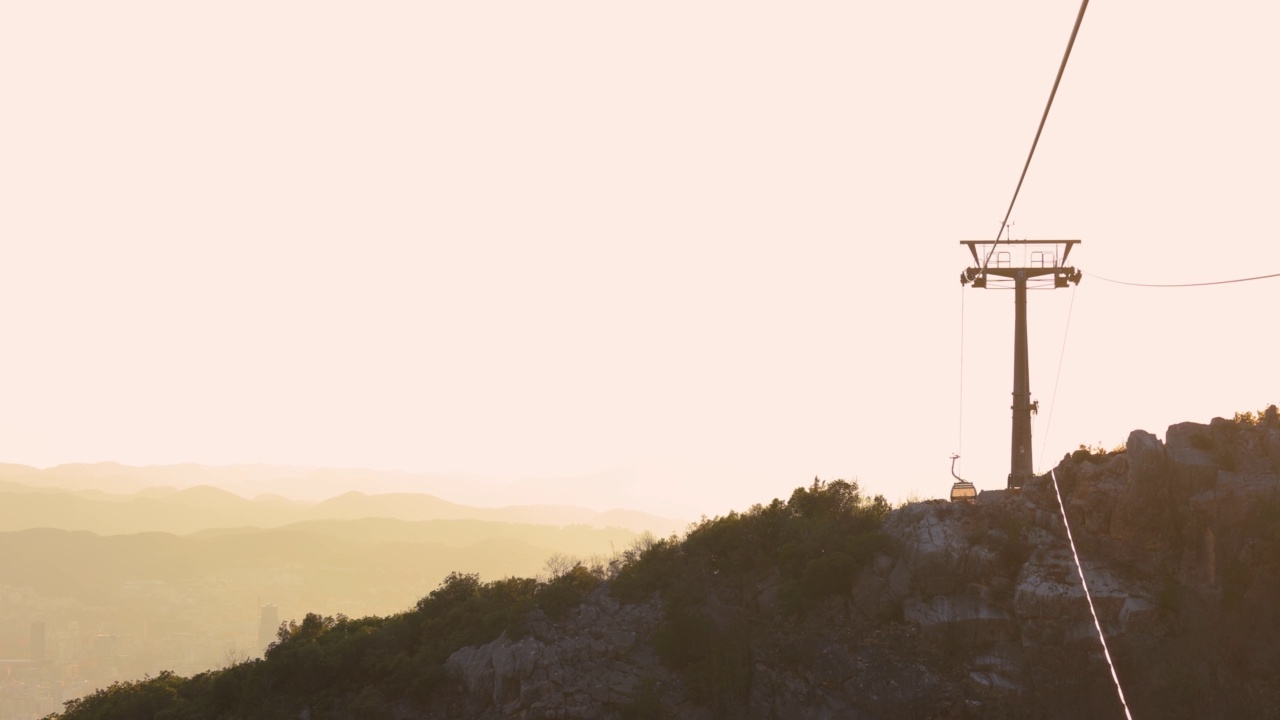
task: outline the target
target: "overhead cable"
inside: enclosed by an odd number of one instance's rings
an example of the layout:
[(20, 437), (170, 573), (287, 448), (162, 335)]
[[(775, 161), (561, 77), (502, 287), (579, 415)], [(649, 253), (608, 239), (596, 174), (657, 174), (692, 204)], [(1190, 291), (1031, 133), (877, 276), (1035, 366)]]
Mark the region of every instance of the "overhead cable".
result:
[(1056, 374), (1053, 386), (1042, 444), (1038, 457), (1043, 461), (1045, 450), (1049, 436), (1054, 411), (1056, 407), (1056, 400), (1070, 328), (1075, 296), (1079, 285), (1073, 286), (1064, 331), (1064, 335)]
[(1050, 93), (1032, 144), (1005, 216), (996, 237), (996, 241), (984, 260), (982, 268), (984, 272), (1003, 232), (1006, 227), (1026, 176), (1062, 78), (1088, 4), (1088, 0), (1082, 0), (1080, 7)]
[(1111, 279), (1082, 271), (1086, 275), (1099, 280), (1116, 284), (1139, 287), (1162, 288), (1173, 288), (1196, 287), (1229, 284), (1245, 282), (1280, 277), (1280, 273), (1244, 278), (1217, 281), (1190, 283), (1164, 284), (1144, 283), (1131, 282)]

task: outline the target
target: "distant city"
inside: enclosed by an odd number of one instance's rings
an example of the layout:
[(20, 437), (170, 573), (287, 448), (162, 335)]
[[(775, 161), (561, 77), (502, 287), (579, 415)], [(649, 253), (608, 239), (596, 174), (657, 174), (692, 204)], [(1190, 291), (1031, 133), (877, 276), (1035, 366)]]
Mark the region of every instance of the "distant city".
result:
[[(477, 508), (450, 503), (426, 494), (344, 495), (341, 503), (283, 503), (275, 498), (247, 499), (213, 487), (137, 487), (156, 476), (157, 470), (112, 466), (108, 477), (95, 477), (94, 466), (53, 472), (0, 465), (0, 720), (35, 720), (62, 709), (64, 703), (119, 681), (131, 681), (169, 671), (186, 676), (259, 658), (284, 621), (299, 620), (308, 612), (355, 617), (393, 614), (407, 610), (453, 571), (478, 573), (485, 578), (539, 575), (550, 557), (599, 558), (626, 548), (642, 530), (667, 535), (683, 523), (638, 513), (601, 513), (573, 507)], [(189, 473), (203, 481), (217, 480), (216, 470), (189, 466), (165, 470), (165, 480)]]
[[(287, 614), (275, 602), (258, 605), (250, 598), (247, 603), (243, 586), (225, 579), (206, 579), (177, 585), (158, 581), (130, 581), (121, 584), (120, 597), (128, 602), (122, 606), (97, 606), (66, 598), (47, 598), (30, 589), (0, 586), (0, 720), (31, 720), (62, 709), (63, 703), (115, 682), (137, 679), (169, 670), (184, 676), (262, 656), (267, 645), (274, 640), (282, 617), (299, 617), (308, 611), (301, 598), (303, 584), (300, 577), (286, 572), (266, 579), (285, 591)], [(348, 606), (352, 615), (372, 614), (369, 606), (352, 598)], [(412, 601), (406, 597), (399, 609), (406, 609)], [(335, 599), (334, 606), (347, 604)]]

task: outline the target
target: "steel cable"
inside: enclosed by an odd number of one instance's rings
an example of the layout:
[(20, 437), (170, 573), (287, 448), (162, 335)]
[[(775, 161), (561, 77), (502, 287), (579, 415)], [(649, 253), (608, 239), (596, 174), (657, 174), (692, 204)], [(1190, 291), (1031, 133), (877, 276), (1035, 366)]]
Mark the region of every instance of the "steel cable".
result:
[(982, 267), (984, 274), (991, 257), (998, 245), (1000, 236), (1006, 227), (1026, 176), (1057, 92), (1080, 27), (1088, 5), (1088, 0), (1082, 0), (1080, 7), (1050, 93), (1032, 144), (1005, 216), (1000, 225), (996, 240), (984, 261)]

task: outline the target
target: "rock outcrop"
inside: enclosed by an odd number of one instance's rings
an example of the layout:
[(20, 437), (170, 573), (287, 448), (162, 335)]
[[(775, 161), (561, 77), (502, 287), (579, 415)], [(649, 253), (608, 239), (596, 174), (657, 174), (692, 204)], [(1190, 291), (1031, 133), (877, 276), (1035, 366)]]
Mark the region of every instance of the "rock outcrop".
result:
[(891, 541), (866, 565), (846, 592), (798, 616), (778, 609), (775, 580), (765, 579), (727, 610), (748, 617), (743, 646), (751, 659), (740, 697), (729, 705), (698, 701), (686, 677), (664, 665), (654, 643), (665, 617), (660, 596), (639, 604), (621, 604), (604, 585), (560, 621), (533, 615), (526, 635), (462, 649), (447, 662), (455, 685), (441, 717), (510, 718), (642, 718), (1117, 717), (1121, 711), (1066, 535), (1053, 482), (1056, 477), (1097, 613), (1135, 717), (1274, 717), (1280, 714), (1280, 594), (1280, 429), (1272, 423), (1245, 424), (1217, 419), (1209, 424), (1184, 423), (1168, 428), (1164, 442), (1143, 430), (1130, 434), (1125, 453), (1077, 453), (1020, 490), (983, 493), (976, 504), (914, 503), (891, 512), (882, 528)]

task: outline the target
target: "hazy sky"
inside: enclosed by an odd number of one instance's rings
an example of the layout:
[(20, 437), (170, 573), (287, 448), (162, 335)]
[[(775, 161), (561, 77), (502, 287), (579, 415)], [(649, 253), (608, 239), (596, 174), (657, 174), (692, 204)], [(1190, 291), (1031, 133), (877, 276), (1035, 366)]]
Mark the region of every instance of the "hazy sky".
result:
[[(717, 513), (776, 497), (814, 477), (858, 477), (871, 492), (939, 497), (949, 490), (949, 454), (962, 451), (964, 473), (982, 488), (1003, 487), (1008, 473), (1013, 294), (970, 290), (965, 297), (964, 439), (959, 440), (962, 238), (993, 238), (1011, 195), (1079, 4), (1075, 2), (273, 2), (120, 2), (7, 2), (0, 12), (0, 460), (44, 466), (71, 461), (280, 463), (545, 476), (630, 468), (640, 493), (679, 512)], [(1083, 239), (1073, 258), (1084, 271), (1137, 282), (1189, 282), (1278, 272), (1280, 4), (1098, 1), (1091, 6), (1014, 217), (1014, 237)], [(1077, 290), (1047, 451), (1041, 452), (1072, 290), (1031, 296), (1031, 386), (1043, 409), (1035, 427), (1038, 469), (1082, 442), (1116, 445), (1134, 428), (1153, 430), (1280, 401), (1276, 309), (1280, 280), (1189, 290), (1130, 289), (1087, 278)]]

